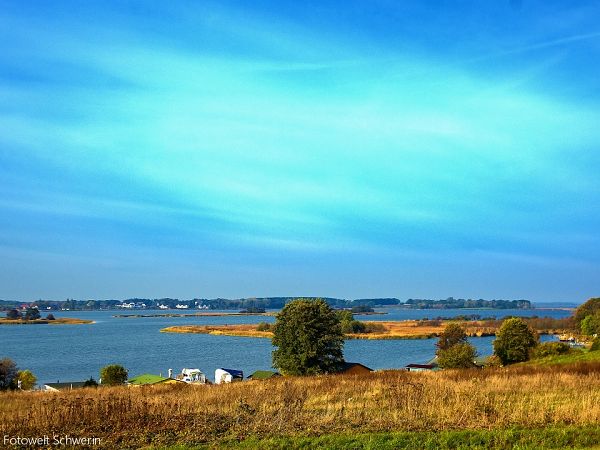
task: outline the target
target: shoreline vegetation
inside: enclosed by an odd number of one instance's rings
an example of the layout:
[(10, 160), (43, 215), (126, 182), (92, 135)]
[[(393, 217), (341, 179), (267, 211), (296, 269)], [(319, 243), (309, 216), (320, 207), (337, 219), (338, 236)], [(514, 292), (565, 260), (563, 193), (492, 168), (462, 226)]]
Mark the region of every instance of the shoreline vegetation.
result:
[(531, 448), (588, 448), (600, 439), (600, 360), (541, 366), (527, 364), (498, 368), (451, 370), (436, 372), (379, 371), (364, 375), (327, 375), (304, 377), (286, 377), (221, 385), (159, 385), (137, 389), (122, 387), (97, 387), (51, 393), (14, 391), (0, 392), (0, 434), (16, 436), (38, 436), (51, 429), (56, 433), (99, 437), (104, 448), (282, 448), (511, 448), (521, 443)]
[[(451, 323), (457, 323), (464, 328), (467, 336), (472, 337), (494, 336), (502, 324), (503, 320), (478, 320), (470, 321), (436, 320), (406, 320), (404, 321), (369, 321), (361, 322), (374, 331), (363, 333), (345, 333), (346, 339), (364, 339), (377, 340), (400, 339), (426, 339), (438, 337), (442, 334), (446, 326)], [(167, 327), (159, 331), (166, 333), (185, 333), (258, 338), (272, 338), (273, 334), (268, 328), (268, 324), (229, 324), (227, 325), (182, 325)], [(529, 318), (523, 318), (538, 334), (547, 334), (558, 335), (566, 333), (572, 330), (571, 319)]]
[(211, 317), (234, 316), (275, 316), (276, 312), (200, 312), (196, 313), (174, 313), (152, 314), (116, 314), (112, 317), (119, 318), (158, 318), (165, 317), (163, 318), (180, 317)]
[(74, 318), (70, 318), (62, 317), (64, 318), (46, 319), (35, 319), (31, 320), (23, 319), (16, 319), (0, 318), (0, 325), (42, 325), (46, 324), (53, 325), (69, 325), (88, 324), (92, 324), (96, 322), (92, 320)]

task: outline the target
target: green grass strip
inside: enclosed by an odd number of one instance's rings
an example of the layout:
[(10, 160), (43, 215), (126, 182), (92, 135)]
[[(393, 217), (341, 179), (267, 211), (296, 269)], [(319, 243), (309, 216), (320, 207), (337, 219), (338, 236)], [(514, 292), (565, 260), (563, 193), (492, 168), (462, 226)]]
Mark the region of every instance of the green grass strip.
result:
[(275, 450), (316, 449), (339, 450), (382, 450), (403, 449), (412, 450), (465, 449), (516, 449), (521, 450), (566, 449), (600, 449), (600, 425), (583, 427), (570, 426), (535, 429), (465, 430), (430, 432), (399, 432), (356, 434), (332, 434), (313, 437), (297, 436), (262, 438), (252, 437), (239, 441), (221, 441), (199, 445), (181, 445), (167, 448), (168, 450), (225, 449), (253, 449)]

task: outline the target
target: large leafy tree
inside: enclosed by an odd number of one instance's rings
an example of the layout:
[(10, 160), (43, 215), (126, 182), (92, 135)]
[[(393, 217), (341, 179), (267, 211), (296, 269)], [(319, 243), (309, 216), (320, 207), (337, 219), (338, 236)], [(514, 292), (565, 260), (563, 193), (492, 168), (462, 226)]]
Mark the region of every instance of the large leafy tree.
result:
[(456, 323), (451, 323), (446, 326), (444, 330), (440, 336), (436, 345), (438, 349), (437, 354), (439, 351), (448, 350), (453, 346), (459, 344), (467, 343), (467, 336), (464, 328)]
[(600, 312), (600, 298), (591, 298), (577, 308), (574, 314), (575, 319), (578, 325), (580, 325), (584, 318), (591, 315), (592, 317), (596, 312)]
[(125, 383), (128, 379), (128, 375), (127, 371), (123, 366), (116, 364), (106, 366), (101, 369), (100, 374), (101, 383), (104, 385), (121, 385)]
[(533, 330), (520, 318), (511, 318), (504, 321), (497, 334), (493, 344), (495, 355), (499, 357), (503, 365), (510, 364), (529, 360), (530, 352), (537, 344), (537, 336)]
[(16, 386), (16, 381), (18, 373), (18, 369), (16, 365), (10, 358), (5, 358), (0, 361), (0, 390), (14, 389)]
[(591, 336), (595, 335), (600, 334), (600, 309), (592, 315), (587, 315), (581, 322), (581, 332), (585, 335)]
[(340, 370), (343, 363), (343, 350), (344, 338), (338, 316), (324, 300), (320, 299), (315, 300), (297, 299), (287, 304), (277, 316), (276, 322), (273, 328), (273, 345), (277, 347), (273, 354), (273, 367), (288, 375), (303, 375), (327, 373), (332, 373)]

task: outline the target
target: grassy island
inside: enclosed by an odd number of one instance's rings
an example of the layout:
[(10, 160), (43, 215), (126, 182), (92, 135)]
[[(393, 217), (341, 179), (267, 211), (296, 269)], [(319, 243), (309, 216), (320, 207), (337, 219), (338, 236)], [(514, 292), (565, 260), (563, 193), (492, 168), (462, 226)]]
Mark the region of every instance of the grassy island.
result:
[[(490, 336), (495, 335), (501, 324), (502, 320), (464, 321), (440, 320), (408, 320), (404, 321), (364, 321), (368, 331), (363, 333), (346, 333), (346, 339), (371, 339), (375, 340), (396, 339), (425, 339), (438, 337), (449, 323), (458, 323), (465, 328), (466, 334), (473, 337)], [(161, 329), (161, 332), (178, 333), (191, 333), (262, 338), (270, 338), (274, 336), (267, 326), (263, 327), (257, 324), (231, 324), (229, 325), (189, 325), (173, 326)], [(540, 334), (562, 334), (571, 327), (567, 319), (535, 319), (531, 318), (525, 320)]]
[(18, 319), (14, 319), (0, 318), (0, 325), (30, 325), (41, 324), (58, 325), (65, 324), (69, 325), (80, 324), (90, 324), (95, 322), (91, 320), (80, 319), (76, 318), (64, 318), (48, 319), (36, 319), (32, 320)]

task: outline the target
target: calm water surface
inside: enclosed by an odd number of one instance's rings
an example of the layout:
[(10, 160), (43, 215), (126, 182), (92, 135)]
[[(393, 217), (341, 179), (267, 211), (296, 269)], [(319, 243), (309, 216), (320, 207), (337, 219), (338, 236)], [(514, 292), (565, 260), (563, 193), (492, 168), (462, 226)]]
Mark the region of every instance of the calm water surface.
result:
[[(131, 377), (146, 372), (166, 375), (169, 368), (178, 374), (183, 367), (200, 368), (211, 380), (217, 367), (241, 369), (247, 375), (257, 369), (270, 369), (272, 347), (269, 339), (234, 337), (191, 334), (159, 333), (160, 329), (168, 326), (190, 324), (230, 324), (268, 322), (274, 321), (273, 317), (249, 316), (203, 317), (114, 318), (120, 311), (66, 311), (53, 313), (57, 317), (74, 317), (96, 321), (90, 325), (42, 325), (0, 326), (0, 357), (12, 358), (21, 369), (30, 369), (38, 378), (38, 383), (83, 380), (92, 376), (98, 380), (100, 367), (113, 363), (127, 367)], [(351, 340), (346, 342), (344, 352), (346, 360), (360, 362), (374, 369), (400, 368), (409, 363), (422, 363), (434, 356), (436, 339), (421, 340)], [(453, 316), (465, 314), (478, 314), (484, 317), (494, 316), (500, 318), (508, 315), (531, 316), (568, 317), (572, 312), (561, 310), (405, 310), (399, 308), (384, 308), (385, 315), (357, 316), (360, 320), (401, 320)], [(491, 354), (493, 337), (471, 338), (480, 354)], [(140, 314), (160, 314), (160, 311), (144, 311)], [(552, 337), (541, 336), (544, 340)]]

